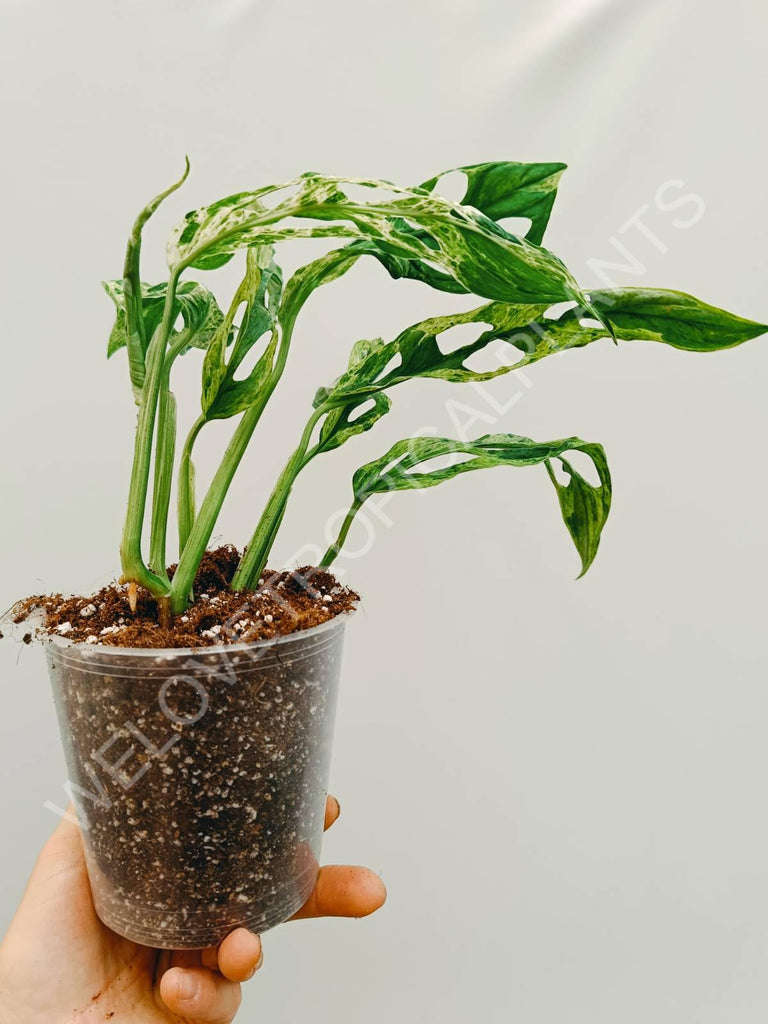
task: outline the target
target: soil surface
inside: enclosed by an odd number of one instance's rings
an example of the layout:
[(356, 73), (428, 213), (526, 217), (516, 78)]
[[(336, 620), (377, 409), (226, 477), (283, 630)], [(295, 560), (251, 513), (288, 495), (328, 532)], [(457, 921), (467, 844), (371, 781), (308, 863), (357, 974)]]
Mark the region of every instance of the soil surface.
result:
[[(309, 566), (291, 571), (265, 571), (256, 590), (249, 592), (234, 592), (228, 589), (241, 556), (235, 547), (227, 545), (206, 553), (194, 584), (194, 600), (183, 614), (174, 618), (169, 629), (159, 624), (157, 603), (145, 589), (137, 588), (132, 596), (128, 584), (113, 582), (90, 596), (38, 595), (19, 602), (11, 612), (14, 624), (27, 624), (39, 638), (55, 634), (74, 642), (132, 648), (201, 648), (270, 639), (318, 625), (356, 607), (360, 596), (345, 587), (329, 572)], [(28, 631), (22, 639), (28, 644), (33, 637)], [(168, 571), (171, 579), (176, 566), (171, 566)], [(131, 607), (131, 596), (135, 598), (135, 612)]]

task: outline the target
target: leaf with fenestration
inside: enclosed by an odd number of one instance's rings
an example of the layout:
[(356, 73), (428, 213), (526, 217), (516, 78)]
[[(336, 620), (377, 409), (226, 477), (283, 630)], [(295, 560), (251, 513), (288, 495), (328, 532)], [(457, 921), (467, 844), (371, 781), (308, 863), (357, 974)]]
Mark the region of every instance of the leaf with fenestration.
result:
[(602, 446), (595, 444), (586, 444), (578, 449), (590, 457), (598, 473), (599, 484), (593, 485), (578, 472), (567, 459), (560, 457), (562, 467), (569, 480), (564, 484), (558, 480), (550, 461), (546, 463), (547, 470), (558, 495), (562, 516), (582, 561), (581, 577), (587, 571), (596, 556), (603, 527), (610, 511), (612, 488), (610, 473)]
[[(555, 198), (560, 177), (566, 165), (560, 163), (530, 164), (507, 162), (495, 162), (462, 167), (443, 172), (418, 187), (433, 193), (443, 178), (455, 172), (465, 174), (466, 189), (460, 205), (473, 207), (492, 221), (514, 217), (531, 219), (531, 225), (525, 236), (531, 242), (541, 244)], [(395, 279), (407, 278), (421, 281), (433, 288), (447, 292), (466, 293), (467, 289), (449, 273), (424, 260), (398, 254), (376, 239), (365, 239), (350, 243), (347, 249), (361, 254), (367, 253), (374, 256)], [(426, 243), (429, 248), (436, 249), (438, 244), (424, 227), (411, 227), (404, 219), (398, 223), (402, 230)]]
[[(530, 334), (529, 323), (544, 313), (546, 305), (518, 305), (493, 302), (467, 312), (431, 318), (407, 328), (392, 342), (365, 343), (370, 346), (331, 387), (320, 391), (315, 401), (316, 407), (323, 403), (345, 404), (355, 396), (359, 400), (414, 378), (427, 377), (459, 382), (487, 380), (509, 372), (519, 365), (520, 355), (515, 346), (519, 336), (527, 341)], [(503, 348), (497, 355), (498, 366), (485, 371), (476, 371), (465, 365), (471, 357), (491, 347), (497, 342), (506, 342), (516, 350), (510, 359)], [(477, 324), (477, 334), (474, 339), (451, 351), (444, 352), (440, 346), (440, 337), (456, 327)]]
[[(710, 352), (731, 348), (768, 332), (768, 325), (745, 319), (718, 307), (714, 307), (691, 295), (671, 290), (636, 288), (597, 290), (589, 295), (593, 305), (600, 310), (601, 317), (610, 323), (617, 339), (627, 341), (653, 341), (691, 352)], [(547, 356), (583, 346), (606, 336), (606, 331), (585, 317), (584, 309), (567, 309), (557, 318), (539, 317), (515, 333), (511, 341), (524, 354), (518, 365), (527, 365)]]
[[(190, 347), (206, 348), (211, 337), (223, 320), (223, 315), (212, 293), (201, 284), (191, 281), (183, 281), (178, 285), (174, 303), (176, 317), (181, 314)], [(108, 358), (127, 345), (127, 334), (123, 279), (103, 282), (104, 290), (116, 306), (116, 319), (109, 338), (108, 347)], [(162, 318), (167, 291), (167, 283), (154, 285), (142, 284), (142, 307), (147, 339), (151, 338)]]
[[(371, 429), (375, 423), (390, 411), (391, 401), (386, 395), (379, 393), (374, 395), (361, 397), (353, 396), (347, 403), (331, 405), (323, 421), (315, 453), (327, 452), (339, 447), (352, 437)], [(349, 362), (350, 371), (363, 362), (385, 344), (381, 339), (357, 341), (351, 351)], [(328, 398), (329, 392), (325, 389), (321, 389), (315, 399), (315, 408), (319, 407)]]
[[(524, 467), (545, 464), (557, 491), (563, 518), (582, 561), (582, 576), (594, 559), (611, 504), (611, 479), (604, 451), (599, 444), (585, 442), (576, 437), (541, 443), (519, 435), (495, 434), (464, 442), (446, 438), (424, 437), (409, 438), (396, 443), (384, 456), (360, 468), (353, 476), (354, 508), (359, 508), (371, 494), (432, 487), (470, 471), (503, 466)], [(581, 452), (588, 456), (597, 470), (600, 484), (592, 485), (572, 468), (564, 456), (570, 452)], [(553, 458), (561, 461), (570, 478), (568, 484), (559, 484), (551, 467)], [(462, 460), (429, 469), (428, 463), (457, 454)]]
[[(237, 291), (224, 321), (208, 347), (203, 367), (202, 409), (207, 419), (228, 418), (248, 408), (259, 396), (272, 369), (278, 341), (276, 318), (281, 292), (281, 271), (271, 258), (271, 250), (254, 247), (248, 251), (246, 274)], [(236, 375), (249, 351), (269, 332), (270, 340), (252, 370), (243, 378), (237, 380)], [(245, 308), (239, 328), (234, 327), (235, 317), (243, 304)], [(230, 343), (232, 347), (228, 360), (225, 354)]]
[[(331, 409), (323, 422), (316, 451), (318, 453), (327, 452), (339, 447), (352, 437), (369, 430), (391, 409), (391, 401), (386, 395), (378, 394), (359, 403), (352, 402), (348, 405)], [(359, 406), (369, 406), (361, 411)]]
[(451, 171), (445, 171), (424, 183), (421, 187), (431, 192), (438, 188), (441, 180), (452, 173), (460, 172), (466, 175), (467, 187), (460, 204), (474, 207), (494, 221), (512, 217), (529, 218), (532, 224), (526, 235), (529, 241), (541, 244), (556, 196), (560, 179), (567, 165), (561, 163), (544, 163), (491, 162), (455, 168)]
[[(587, 303), (562, 261), (546, 250), (506, 231), (476, 208), (453, 203), (423, 190), (400, 189), (388, 183), (367, 179), (339, 178), (310, 174), (288, 183), (230, 197), (190, 213), (172, 235), (168, 251), (170, 267), (198, 266), (200, 260), (230, 254), (243, 246), (270, 243), (296, 237), (343, 237), (371, 242), (397, 259), (433, 262), (464, 289), (489, 298), (510, 302), (551, 303), (572, 298)], [(371, 201), (353, 198), (343, 191), (351, 185), (371, 190)], [(287, 198), (267, 210), (262, 199), (285, 188)], [(293, 217), (321, 223), (307, 227), (282, 224)]]

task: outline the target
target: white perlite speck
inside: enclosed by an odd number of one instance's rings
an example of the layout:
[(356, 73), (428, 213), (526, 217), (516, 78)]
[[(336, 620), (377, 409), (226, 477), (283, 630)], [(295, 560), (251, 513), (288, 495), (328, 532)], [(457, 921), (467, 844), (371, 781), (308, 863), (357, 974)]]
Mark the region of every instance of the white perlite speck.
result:
[(83, 618), (88, 618), (94, 615), (96, 611), (96, 606), (92, 603), (90, 603), (81, 609), (80, 614)]
[(69, 633), (73, 628), (71, 622), (67, 621), (63, 623), (56, 627), (58, 633), (64, 634)]

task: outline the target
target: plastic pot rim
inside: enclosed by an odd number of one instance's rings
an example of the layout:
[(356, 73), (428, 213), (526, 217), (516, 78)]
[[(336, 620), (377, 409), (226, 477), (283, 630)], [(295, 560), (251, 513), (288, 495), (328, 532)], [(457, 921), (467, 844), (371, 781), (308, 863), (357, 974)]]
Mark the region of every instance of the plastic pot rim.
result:
[(346, 624), (357, 610), (357, 606), (338, 614), (326, 621), (317, 625), (266, 639), (226, 644), (217, 644), (201, 647), (175, 647), (171, 648), (153, 647), (124, 647), (96, 643), (90, 644), (83, 641), (73, 641), (64, 636), (53, 634), (46, 634), (41, 639), (43, 646), (49, 645), (60, 650), (82, 651), (113, 655), (117, 658), (124, 656), (156, 658), (173, 658), (186, 656), (190, 657), (244, 652), (275, 647), (317, 636)]

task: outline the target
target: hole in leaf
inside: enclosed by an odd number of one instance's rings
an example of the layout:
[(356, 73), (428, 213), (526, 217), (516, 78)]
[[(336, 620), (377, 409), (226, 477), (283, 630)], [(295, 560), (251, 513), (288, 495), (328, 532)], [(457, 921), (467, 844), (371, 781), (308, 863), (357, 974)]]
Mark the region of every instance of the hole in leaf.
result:
[[(550, 463), (557, 481), (562, 486), (567, 486), (570, 481), (570, 477), (563, 467), (560, 459), (556, 457), (552, 458)], [(568, 456), (570, 459), (570, 452)]]
[(422, 263), (433, 270), (444, 276), (448, 273), (445, 267), (432, 260), (422, 259)]
[[(314, 219), (311, 214), (305, 217), (291, 216), (283, 216), (279, 221), (261, 228), (260, 235), (263, 241), (273, 243), (300, 238), (306, 245), (306, 239), (315, 238), (323, 241), (323, 245), (328, 245), (328, 239), (356, 237), (361, 233), (344, 213), (344, 207), (339, 205), (338, 214), (333, 210), (333, 217)], [(328, 206), (325, 211), (331, 211)]]
[(173, 330), (177, 332), (183, 330), (185, 325), (183, 316), (181, 312), (177, 316), (173, 325)]
[(574, 300), (569, 300), (556, 303), (551, 306), (545, 311), (544, 316), (546, 319), (559, 320), (563, 314), (572, 309), (576, 308), (579, 304)]
[(247, 353), (237, 368), (233, 376), (234, 380), (239, 381), (244, 380), (249, 377), (267, 348), (271, 338), (270, 334), (266, 332)]
[(500, 339), (496, 339), (466, 358), (462, 364), (466, 369), (476, 373), (486, 373), (501, 369), (503, 367), (514, 367), (525, 358), (526, 353), (513, 345), (505, 342)]
[(339, 187), (355, 205), (388, 203), (404, 198), (403, 194), (382, 186), (369, 186), (355, 182), (341, 182)]
[(468, 462), (473, 461), (476, 456), (470, 453), (460, 452), (456, 452), (431, 458), (406, 471), (406, 475), (412, 475), (435, 472)]
[[(592, 460), (586, 453), (578, 451), (573, 451), (565, 453), (565, 458), (571, 465), (575, 471), (579, 473), (587, 482), (597, 488), (600, 484), (600, 480), (595, 466)], [(567, 483), (569, 479), (568, 475), (563, 470), (562, 475), (562, 482)], [(556, 467), (556, 475), (560, 479), (557, 469), (560, 465), (560, 459), (553, 460)]]
[(402, 358), (400, 352), (394, 354), (381, 371), (377, 375), (374, 379), (377, 382), (383, 379), (395, 370), (402, 366)]
[(403, 453), (386, 464), (384, 468), (379, 471), (379, 479), (386, 480), (389, 475), (406, 457), (407, 453)]
[(372, 398), (367, 400), (355, 409), (352, 415), (348, 417), (348, 421), (350, 424), (354, 423), (375, 407), (375, 402)]
[(430, 245), (434, 250), (438, 248), (437, 243), (432, 240), (428, 237), (428, 230), (421, 224), (417, 221), (404, 217), (398, 218), (405, 223), (407, 230), (403, 236), (406, 241), (410, 234), (419, 234), (424, 244)]
[(239, 330), (248, 307), (247, 303), (244, 301), (239, 304), (233, 318), (232, 325), (235, 329)]
[(454, 170), (442, 176), (438, 181), (433, 191), (436, 194), (453, 202), (460, 203), (467, 191), (467, 176), (464, 171)]
[(581, 326), (589, 328), (604, 329), (604, 326), (600, 321), (593, 317), (583, 317), (579, 322)]
[(284, 203), (287, 204), (300, 193), (301, 187), (299, 184), (293, 184), (281, 186), (268, 193), (259, 196), (259, 202), (267, 209), (271, 210)]
[(472, 322), (452, 326), (438, 335), (437, 340), (438, 346), (443, 355), (448, 355), (463, 347), (476, 341), (485, 330), (490, 329), (492, 325), (484, 322)]
[(497, 220), (498, 225), (509, 233), (520, 237), (524, 237), (530, 229), (532, 224), (531, 218), (527, 217), (505, 217)]

